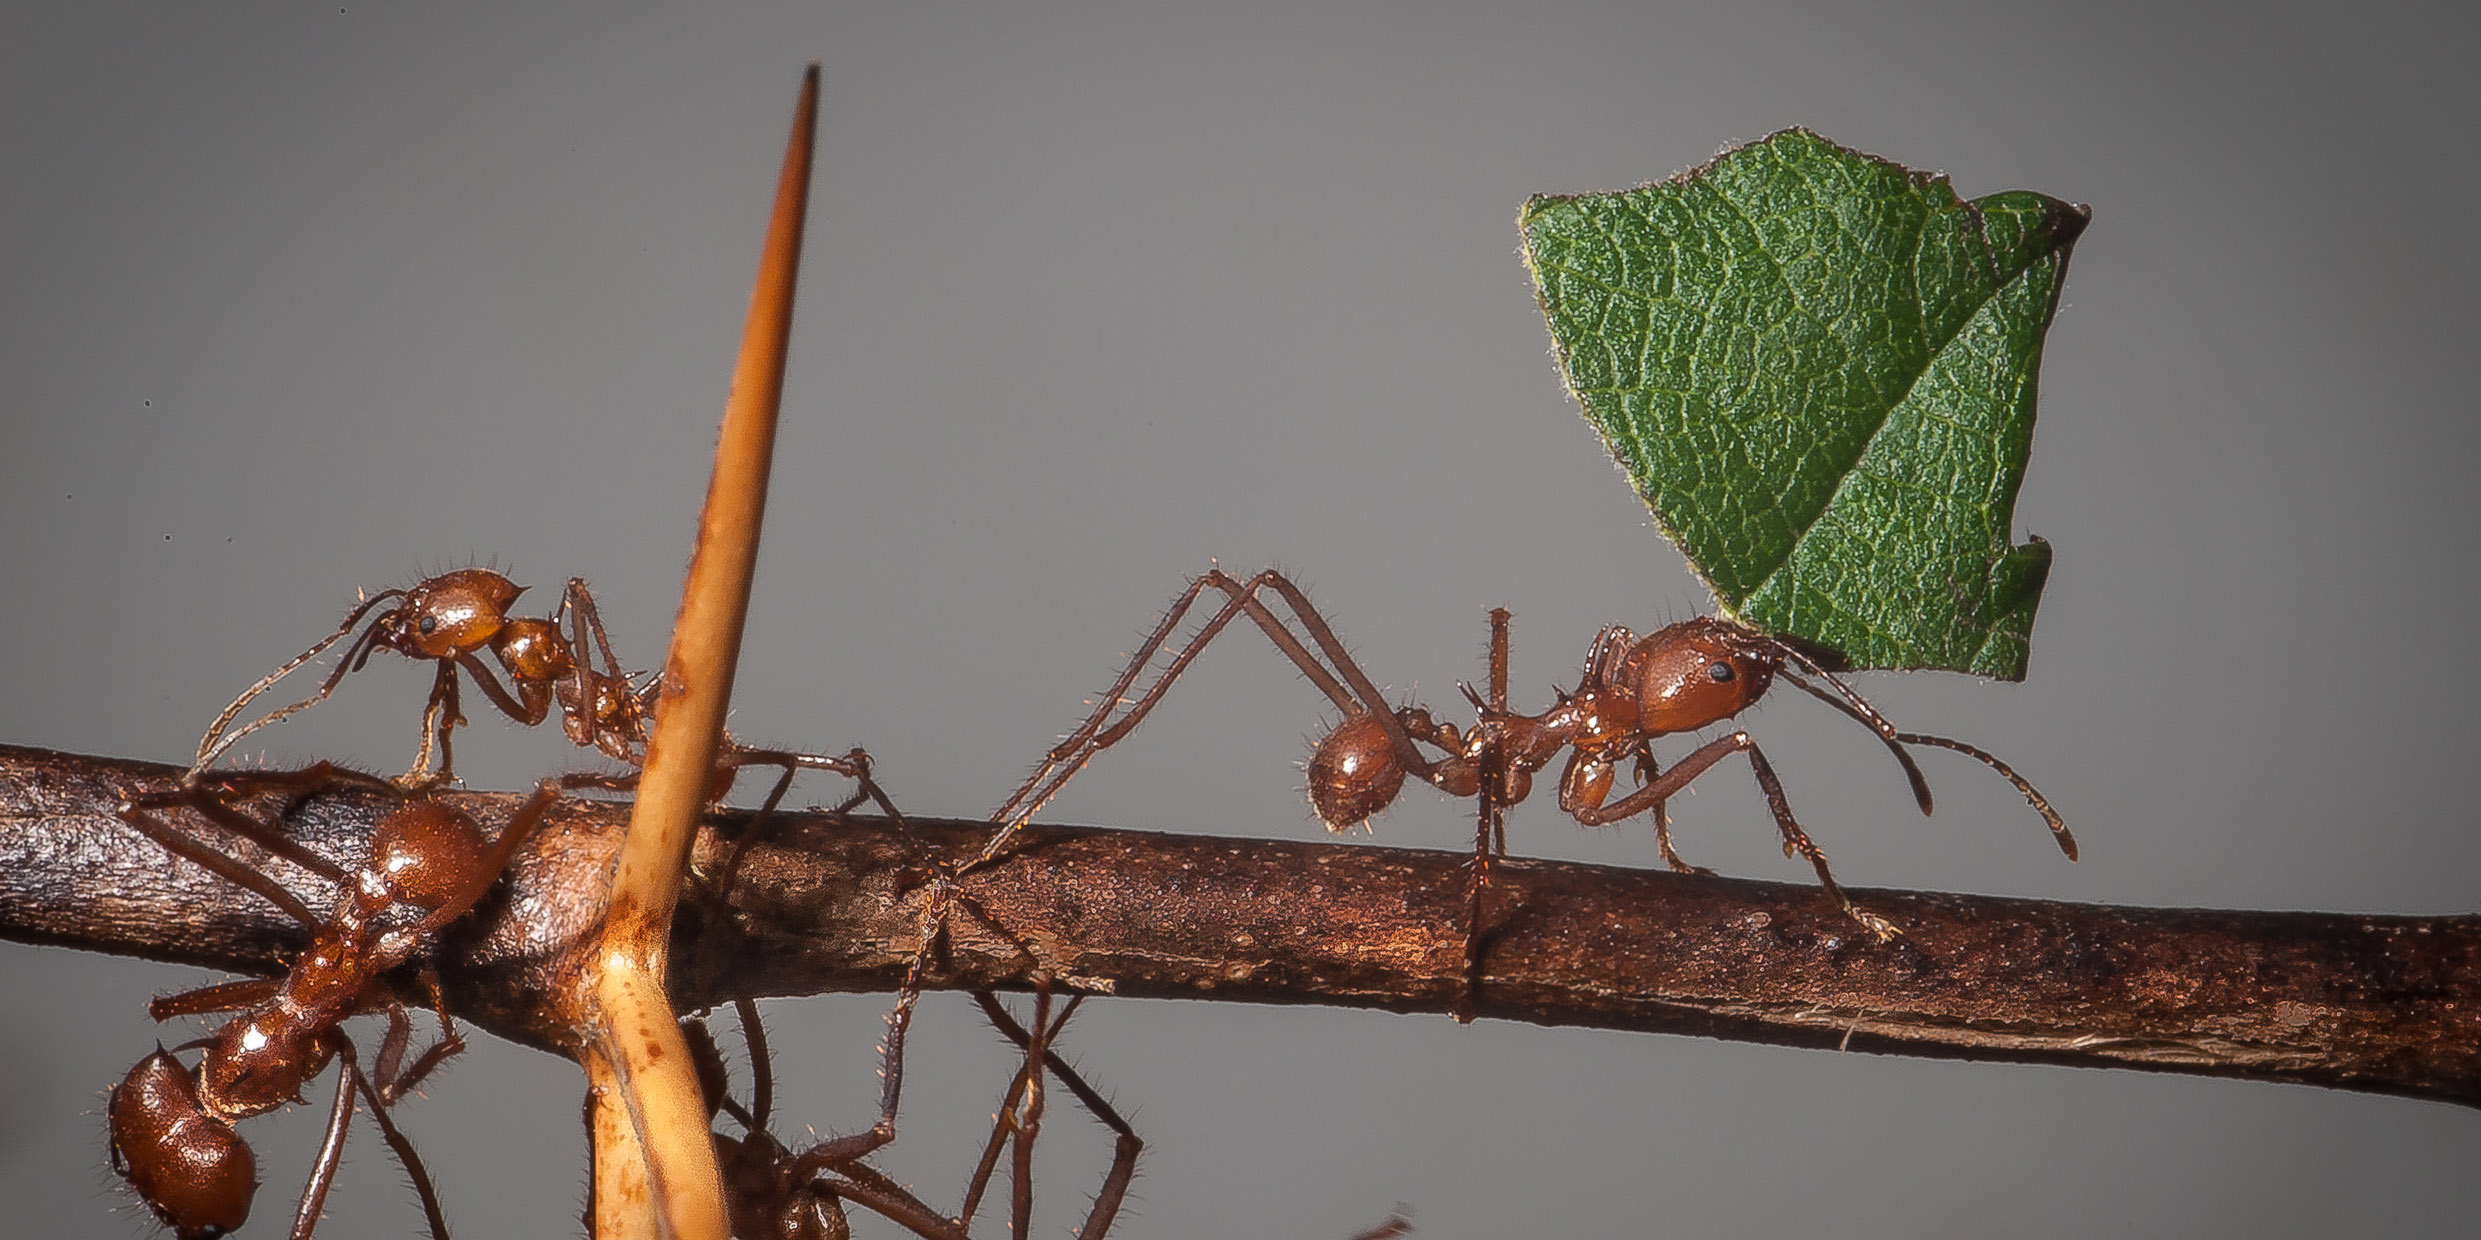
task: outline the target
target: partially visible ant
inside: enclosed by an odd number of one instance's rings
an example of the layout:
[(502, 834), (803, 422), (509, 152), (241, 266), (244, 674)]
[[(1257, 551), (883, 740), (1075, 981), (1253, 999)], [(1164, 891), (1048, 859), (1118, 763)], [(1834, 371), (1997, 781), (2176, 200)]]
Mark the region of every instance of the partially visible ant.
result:
[(713, 1136), (725, 1186), (732, 1235), (743, 1240), (843, 1240), (851, 1234), (843, 1203), (860, 1205), (929, 1240), (967, 1240), (1002, 1151), (1014, 1144), (1011, 1235), (1030, 1235), (1032, 1148), (1040, 1128), (1046, 1072), (1055, 1076), (1117, 1137), (1115, 1158), (1085, 1223), (1076, 1234), (1088, 1240), (1102, 1240), (1124, 1199), (1142, 1144), (1124, 1120), (1050, 1048), (1080, 1003), (1074, 998), (1053, 1019), (1048, 991), (1038, 992), (1030, 1031), (985, 991), (975, 996), (996, 1027), (1026, 1056), (1003, 1097), (986, 1150), (969, 1180), (963, 1203), (954, 1215), (945, 1215), (864, 1161), (863, 1138), (829, 1139), (796, 1154), (771, 1132), (773, 1085), (771, 1052), (754, 1001), (736, 1000), (735, 1009), (752, 1064), (753, 1090), (747, 1107), (731, 1096), (724, 1061), (702, 1019), (682, 1021), (708, 1100), (709, 1114), (728, 1113), (743, 1131), (739, 1137), (718, 1130)]
[[(153, 1018), (236, 1012), (215, 1034), (177, 1048), (205, 1051), (194, 1070), (162, 1048), (141, 1060), (111, 1096), (108, 1111), (113, 1165), (181, 1240), (213, 1240), (242, 1225), (255, 1188), (254, 1158), (232, 1124), (301, 1100), (301, 1086), (335, 1058), (342, 1068), (326, 1135), (302, 1196), (292, 1234), (308, 1237), (335, 1176), (357, 1091), (412, 1178), (434, 1237), (445, 1240), (447, 1228), (421, 1162), (387, 1111), (464, 1044), (445, 1011), (437, 975), (426, 967), (421, 978), (440, 1023), (440, 1039), (406, 1063), (412, 1022), (385, 975), (416, 958), (435, 933), (469, 912), (491, 888), (568, 780), (546, 778), (491, 842), (468, 815), (436, 799), (409, 799), (373, 827), (368, 858), (351, 873), (231, 807), (242, 798), (271, 790), (305, 794), (339, 786), (390, 787), (383, 781), (321, 764), (298, 771), (220, 775), (209, 818), (333, 883), (338, 897), (324, 921), (270, 877), (155, 816), (167, 804), (202, 805), (186, 792), (124, 801), (120, 816), (172, 852), (251, 889), (311, 928), (313, 936), (284, 977), (222, 983), (157, 999), (149, 1007)], [(386, 1033), (367, 1075), (341, 1023), (374, 1011), (387, 1017)]]
[[(1392, 804), (1408, 774), (1478, 804), (1474, 865), (1467, 911), (1466, 987), (1456, 1015), (1470, 1021), (1479, 995), (1483, 895), (1494, 855), (1505, 853), (1504, 813), (1529, 795), (1535, 775), (1563, 750), (1572, 750), (1559, 780), (1559, 807), (1583, 825), (1604, 826), (1650, 811), (1663, 857), (1674, 870), (1695, 872), (1672, 848), (1666, 803), (1698, 776), (1731, 754), (1744, 753), (1783, 838), (1785, 855), (1808, 858), (1826, 891), (1851, 918), (1883, 942), (1901, 933), (1892, 922), (1852, 901), (1835, 881), (1823, 853), (1795, 820), (1772, 765), (1745, 730), (1714, 739), (1663, 771), (1652, 756), (1651, 740), (1731, 720), (1756, 702), (1778, 676), (1873, 730), (1901, 765), (1924, 815), (1933, 808), (1929, 787), (1906, 746), (1927, 746), (1960, 752), (1990, 767), (2028, 799), (2071, 861), (2077, 854), (2074, 838), (2047, 799), (2002, 760), (1961, 740), (1901, 731), (1812, 656), (1784, 640), (1715, 617), (1687, 620), (1640, 638), (1622, 626), (1605, 627), (1588, 648), (1578, 686), (1539, 715), (1516, 714), (1508, 705), (1509, 612), (1492, 610), (1487, 694), (1459, 685), (1478, 715), (1468, 730), (1435, 721), (1423, 706), (1391, 707), (1298, 586), (1271, 568), (1243, 582), (1215, 569), (1191, 581), (1089, 716), (1046, 756), (994, 817), (1006, 821), (966, 870), (1001, 856), (1016, 831), (1094, 757), (1132, 732), (1209, 642), (1239, 616), (1247, 616), (1344, 715), (1314, 748), (1308, 766), (1312, 809), (1332, 831), (1348, 830)], [(1228, 600), (1170, 659), (1158, 679), (1134, 700), (1126, 696), (1198, 599), (1212, 589)], [(1619, 764), (1631, 763), (1641, 786), (1615, 801), (1609, 799)], [(1306, 642), (1260, 598), (1269, 590), (1297, 617)]]
[[(358, 670), (382, 647), (436, 665), (415, 763), (393, 782), (412, 791), (453, 781), (452, 731), (467, 722), (461, 711), (460, 669), (499, 711), (524, 726), (540, 725), (556, 706), (568, 739), (636, 769), (643, 765), (660, 683), (623, 672), (585, 581), (571, 577), (548, 618), (513, 617), (508, 611), (525, 589), (493, 569), (467, 568), (433, 576), (408, 589), (383, 591), (363, 600), (330, 635), (254, 683), (217, 717), (202, 738), (185, 784), (196, 786), (217, 759), (245, 736), (327, 699), (347, 675)], [(745, 746), (727, 737), (718, 754), (715, 798), (721, 799), (739, 768), (755, 765), (781, 767), (782, 774), (764, 804), (772, 811), (799, 769), (830, 770), (856, 780), (856, 792), (839, 810), (870, 800), (893, 818), (899, 815), (872, 778), (869, 755), (857, 747), (841, 757)], [(250, 703), (285, 677), (349, 637), (353, 638), (334, 669), (312, 695), (227, 731)], [(488, 650), (508, 680), (505, 686), (480, 656)], [(625, 791), (633, 775), (602, 781), (602, 786)], [(396, 604), (372, 617), (371, 612), (390, 600)]]

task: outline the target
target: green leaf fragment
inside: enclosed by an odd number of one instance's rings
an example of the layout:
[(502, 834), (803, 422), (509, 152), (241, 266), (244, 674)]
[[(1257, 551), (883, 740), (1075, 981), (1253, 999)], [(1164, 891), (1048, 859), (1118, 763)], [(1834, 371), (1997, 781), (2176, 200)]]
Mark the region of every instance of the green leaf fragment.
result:
[(1710, 586), (1725, 617), (1836, 652), (1854, 668), (1944, 668), (2021, 680), (2051, 551), (2043, 540), (2012, 545), (2012, 514), (2033, 431), (2039, 357), (2085, 208), (2026, 191), (1961, 202), (1944, 179), (1846, 149), (1804, 130), (1787, 130), (1667, 181), (1620, 193), (1535, 197), (1520, 215), (1525, 251), (1566, 382), (1663, 529)]

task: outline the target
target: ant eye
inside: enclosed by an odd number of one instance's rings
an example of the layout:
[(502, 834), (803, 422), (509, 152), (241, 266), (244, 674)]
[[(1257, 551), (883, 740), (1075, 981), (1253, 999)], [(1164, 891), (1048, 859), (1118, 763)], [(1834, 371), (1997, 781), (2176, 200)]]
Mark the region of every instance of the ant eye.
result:
[(438, 622), (435, 616), (425, 615), (419, 621), (417, 627), (420, 633), (427, 635), (435, 632), (438, 626)]
[(1718, 683), (1725, 683), (1731, 681), (1734, 677), (1734, 671), (1730, 664), (1723, 662), (1716, 662), (1709, 665), (1708, 672), (1711, 679)]

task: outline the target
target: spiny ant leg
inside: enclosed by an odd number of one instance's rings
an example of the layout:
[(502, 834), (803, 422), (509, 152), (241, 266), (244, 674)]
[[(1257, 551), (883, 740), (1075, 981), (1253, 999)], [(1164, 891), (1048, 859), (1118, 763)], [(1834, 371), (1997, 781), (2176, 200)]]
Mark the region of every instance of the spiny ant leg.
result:
[(300, 1197), (291, 1234), (293, 1240), (309, 1240), (323, 1212), (324, 1202), (339, 1166), (354, 1106), (354, 1084), (359, 1071), (354, 1067), (351, 1046), (347, 1043), (338, 1074), (337, 1090), (328, 1123), (307, 1181)]
[(1487, 746), (1479, 757), (1483, 773), (1477, 795), (1477, 819), (1474, 863), (1469, 883), (1464, 959), (1464, 986), (1451, 1012), (1458, 1023), (1470, 1023), (1477, 1016), (1482, 983), (1484, 894), (1490, 884), (1494, 841), (1504, 838), (1505, 803), (1502, 799), (1506, 756), (1496, 743)]
[(752, 1111), (754, 1128), (763, 1131), (768, 1129), (771, 1123), (773, 1097), (773, 1082), (771, 1054), (756, 1002), (747, 998), (736, 998), (734, 1005), (753, 1067)]
[(303, 925), (316, 928), (322, 921), (307, 905), (257, 869), (204, 844), (165, 823), (132, 801), (123, 801), (118, 810), (119, 819), (169, 851), (262, 898)]
[(1033, 1199), (1033, 1156), (1045, 1108), (1042, 1056), (1046, 1053), (1053, 1030), (1050, 1020), (1051, 995), (1047, 987), (1037, 989), (1031, 1023), (1032, 1035), (1025, 1049), (1025, 1064), (1020, 1071), (1021, 1091), (1016, 1106), (1015, 1135), (1012, 1146), (1011, 1171), (1011, 1236), (1030, 1236)]
[(1755, 777), (1784, 837), (1785, 856), (1790, 857), (1796, 852), (1811, 862), (1825, 890), (1851, 918), (1873, 933), (1882, 942), (1900, 936), (1900, 930), (1884, 917), (1857, 904), (1846, 895), (1832, 876), (1825, 856), (1793, 818), (1778, 777), (1760, 749), (1743, 734), (1735, 734), (1744, 742)]
[(1618, 822), (1662, 804), (1724, 758), (1734, 753), (1748, 753), (1752, 771), (1783, 836), (1786, 857), (1798, 855), (1809, 859), (1827, 892), (1851, 917), (1883, 941), (1899, 934), (1891, 922), (1850, 900), (1834, 880), (1823, 853), (1806, 834), (1793, 817), (1773, 769), (1745, 731), (1737, 731), (1700, 747), (1647, 785), (1614, 803), (1572, 810), (1572, 816), (1587, 826), (1602, 826)]
[(393, 1122), (390, 1112), (393, 1103), (365, 1077), (355, 1062), (348, 1043), (345, 1054), (340, 1056), (344, 1072), (351, 1077), (369, 1105), (373, 1119), (411, 1181), (422, 1206), (433, 1240), (449, 1240), (449, 1233), (435, 1189), (419, 1156), (411, 1142)]
[[(1057, 1078), (1093, 1117), (1116, 1134), (1114, 1159), (1079, 1235), (1086, 1240), (1099, 1240), (1108, 1230), (1124, 1200), (1144, 1144), (1132, 1127), (1100, 1093), (1049, 1047), (1047, 1038), (1041, 1059), (1051, 1075)], [(1030, 1049), (1031, 1036), (988, 992), (978, 992), (975, 999), (995, 1026), (1012, 1041)], [(1077, 1011), (1084, 996), (1074, 996), (1050, 1027), (1053, 1038)]]
[[(995, 860), (1015, 833), (1098, 754), (1128, 735), (1150, 712), (1206, 645), (1236, 618), (1244, 614), (1347, 716), (1372, 715), (1409, 773), (1426, 779), (1436, 764), (1415, 746), (1414, 737), (1299, 588), (1272, 568), (1243, 583), (1216, 569), (1195, 579), (1171, 607), (1088, 718), (1055, 747), (992, 817), (1005, 824), (977, 857), (958, 868), (965, 873)], [(1229, 601), (1178, 650), (1152, 685), (1132, 702), (1125, 696), (1202, 593), (1209, 588), (1224, 591)], [(1269, 588), (1283, 598), (1328, 663), (1321, 661), (1256, 595)]]
[[(1677, 873), (1710, 875), (1715, 872), (1709, 868), (1687, 863), (1677, 852), (1674, 845), (1667, 802), (1659, 802), (1652, 808), (1652, 819), (1660, 853), (1669, 868)], [(1637, 785), (1641, 788), (1661, 775), (1661, 766), (1652, 751), (1650, 742), (1640, 740), (1635, 753), (1635, 774)]]

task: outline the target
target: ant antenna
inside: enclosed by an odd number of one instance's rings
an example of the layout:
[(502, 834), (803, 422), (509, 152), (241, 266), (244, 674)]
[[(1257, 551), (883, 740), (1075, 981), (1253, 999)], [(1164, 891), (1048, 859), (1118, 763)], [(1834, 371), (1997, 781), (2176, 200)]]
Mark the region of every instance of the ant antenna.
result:
[(1903, 768), (1921, 812), (1927, 817), (1933, 813), (1933, 798), (1925, 777), (1910, 754), (1894, 739), (1899, 735), (1894, 726), (1846, 686), (1831, 676), (1826, 677), (1842, 695), (1827, 692), (1799, 676), (1786, 672), (1782, 679), (1872, 729)]
[[(245, 735), (311, 705), (317, 698), (280, 709), (227, 736), (221, 733), (260, 694), (343, 639), (375, 607), (391, 598), (405, 598), (405, 590), (390, 589), (364, 599), (331, 635), (275, 669), (248, 688), (218, 716), (205, 735), (196, 758), (195, 769), (203, 769)], [(366, 662), (377, 635), (376, 630), (365, 630), (339, 666), (358, 666), (355, 655)]]
[(1773, 643), (1786, 657), (1834, 688), (1832, 694), (1797, 676), (1786, 674), (1785, 680), (1872, 728), (1902, 763), (1924, 815), (1931, 813), (1931, 796), (1926, 781), (1904, 746), (1925, 745), (1962, 753), (1984, 764), (2010, 783), (2042, 817), (2064, 854), (2072, 861), (2078, 858), (2078, 847), (2071, 832), (2047, 798), (1997, 756), (1968, 743), (1944, 737), (1902, 731), (1844, 683), (1799, 649), (1777, 640)]

